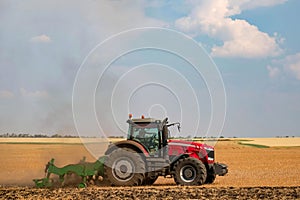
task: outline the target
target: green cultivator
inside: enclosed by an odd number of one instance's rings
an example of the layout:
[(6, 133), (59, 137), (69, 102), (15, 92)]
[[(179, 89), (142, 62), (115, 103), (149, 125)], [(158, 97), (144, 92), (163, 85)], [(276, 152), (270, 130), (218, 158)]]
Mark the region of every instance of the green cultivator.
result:
[(34, 179), (35, 184), (37, 188), (53, 187), (54, 185), (53, 181), (50, 177), (51, 174), (55, 174), (59, 176), (59, 181), (60, 185), (64, 185), (65, 178), (67, 175), (76, 174), (76, 175), (81, 177), (81, 181), (78, 186), (79, 187), (81, 188), (86, 187), (87, 182), (92, 180), (96, 183), (99, 179), (99, 177), (103, 177), (104, 173), (104, 164), (106, 157), (107, 156), (104, 156), (99, 158), (96, 162), (92, 163), (87, 162), (85, 161), (85, 157), (77, 164), (73, 164), (67, 165), (61, 168), (55, 166), (54, 163), (54, 159), (52, 158), (50, 162), (46, 165), (45, 174), (46, 172), (45, 178), (39, 179)]

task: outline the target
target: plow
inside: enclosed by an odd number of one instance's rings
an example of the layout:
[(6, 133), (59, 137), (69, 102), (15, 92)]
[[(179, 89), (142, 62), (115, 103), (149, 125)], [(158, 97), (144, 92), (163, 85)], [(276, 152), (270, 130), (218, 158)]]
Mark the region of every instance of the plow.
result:
[(104, 156), (102, 156), (94, 162), (86, 162), (84, 157), (78, 164), (70, 164), (60, 168), (55, 166), (53, 157), (47, 164), (45, 171), (45, 177), (41, 179), (35, 179), (33, 180), (37, 188), (52, 187), (55, 185), (51, 175), (54, 174), (59, 177), (59, 185), (64, 187), (66, 179), (69, 175), (74, 174), (81, 178), (78, 187), (82, 188), (87, 186), (88, 183), (92, 182), (96, 183), (102, 182), (111, 186), (131, 186), (152, 185), (160, 175), (166, 178), (173, 178), (176, 184), (189, 186), (196, 185), (210, 184), (214, 182), (217, 175), (222, 176), (226, 175), (228, 171), (226, 164), (219, 163), (215, 162), (215, 154), (214, 147), (204, 144), (198, 142), (181, 140), (169, 139), (170, 132), (168, 127), (176, 126), (180, 132), (180, 122), (169, 123), (167, 118), (162, 120), (158, 119), (141, 117), (141, 118), (132, 119), (131, 113), (127, 122), (129, 125), (127, 139), (109, 145)]
[(106, 158), (106, 156), (102, 156), (96, 161), (92, 163), (88, 162), (85, 161), (85, 157), (77, 164), (70, 164), (60, 168), (56, 166), (55, 166), (53, 157), (47, 164), (45, 170), (45, 177), (41, 179), (33, 179), (34, 183), (37, 188), (49, 188), (54, 186), (54, 181), (51, 177), (52, 174), (58, 175), (59, 179), (59, 184), (60, 186), (64, 186), (65, 180), (67, 177), (73, 174), (78, 175), (76, 176), (81, 177), (81, 181), (78, 186), (80, 188), (86, 187), (88, 182), (92, 181), (96, 183), (96, 182), (100, 181), (99, 178), (103, 177), (104, 171), (104, 162)]

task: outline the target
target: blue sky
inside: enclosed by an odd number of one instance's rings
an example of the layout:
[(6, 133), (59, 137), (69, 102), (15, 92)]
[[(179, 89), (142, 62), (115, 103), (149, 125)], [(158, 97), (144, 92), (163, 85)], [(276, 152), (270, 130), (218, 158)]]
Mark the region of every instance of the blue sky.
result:
[[(45, 133), (76, 134), (72, 111), (72, 91), (77, 71), (84, 59), (95, 46), (112, 35), (133, 28), (150, 27), (160, 27), (172, 29), (188, 35), (201, 45), (213, 59), (222, 76), (227, 96), (227, 115), (222, 133), (214, 133), (230, 137), (234, 136), (245, 137), (300, 136), (300, 29), (298, 25), (300, 2), (296, 0), (203, 0), (169, 1), (147, 0), (127, 1), (123, 0), (105, 1), (40, 1), (36, 0), (20, 1), (0, 0), (0, 133)], [(199, 100), (201, 119), (197, 130), (187, 128), (182, 130), (187, 135), (205, 136), (211, 114), (209, 97), (201, 78), (196, 76), (186, 63), (162, 52), (144, 51), (123, 57), (115, 62), (107, 72), (103, 81), (110, 87), (98, 87), (96, 97), (97, 101), (102, 102), (101, 97), (111, 93), (113, 87), (123, 74), (135, 66), (148, 63), (159, 63), (173, 67), (189, 81)], [(146, 112), (159, 117), (166, 113), (171, 121), (181, 120), (177, 113), (178, 102), (170, 92), (151, 86), (134, 95), (130, 101), (119, 99), (120, 106), (128, 106), (129, 111), (138, 116)], [(188, 106), (182, 108), (191, 116), (184, 119), (183, 127), (195, 126), (195, 109), (193, 101), (187, 93), (180, 101)], [(104, 120), (109, 108), (96, 104), (98, 118)], [(147, 77), (163, 78), (163, 73), (143, 74), (139, 79)], [(103, 129), (118, 134), (112, 122)], [(140, 101), (147, 93), (149, 101)], [(126, 120), (127, 116), (121, 116), (121, 120)], [(169, 82), (177, 80), (171, 78)], [(158, 91), (153, 96), (153, 91)]]

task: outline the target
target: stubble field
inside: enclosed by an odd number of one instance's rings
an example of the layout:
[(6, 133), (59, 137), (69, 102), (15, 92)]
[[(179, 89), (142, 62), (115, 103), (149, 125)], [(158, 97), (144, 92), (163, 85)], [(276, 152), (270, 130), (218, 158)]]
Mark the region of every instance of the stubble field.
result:
[[(213, 184), (194, 187), (188, 187), (176, 186), (173, 179), (159, 178), (153, 186), (143, 187), (101, 187), (91, 185), (84, 189), (78, 189), (73, 187), (69, 187), (52, 189), (35, 189), (32, 180), (33, 178), (43, 178), (45, 165), (52, 157), (56, 159), (54, 163), (60, 167), (72, 163), (76, 163), (85, 156), (91, 162), (97, 159), (89, 153), (83, 145), (75, 141), (70, 142), (62, 141), (32, 141), (29, 143), (25, 141), (14, 141), (0, 140), (0, 153), (1, 157), (0, 174), (0, 198), (3, 199), (70, 199), (137, 199), (159, 199), (163, 198), (170, 199), (230, 199), (234, 198), (245, 199), (295, 199), (300, 198), (300, 149), (300, 138), (292, 138), (293, 145), (288, 145), (286, 139), (282, 138), (281, 143), (285, 145), (280, 145), (280, 140), (276, 140), (276, 145), (269, 145), (275, 141), (270, 138), (268, 148), (257, 148), (268, 146), (265, 144), (260, 145), (257, 140), (249, 141), (242, 140), (248, 145), (243, 145), (240, 140), (220, 141), (215, 144), (216, 156), (216, 161), (229, 165), (229, 173), (223, 177), (218, 177)], [(106, 146), (95, 143), (89, 143), (89, 147), (95, 150), (96, 154), (100, 156), (104, 153)]]

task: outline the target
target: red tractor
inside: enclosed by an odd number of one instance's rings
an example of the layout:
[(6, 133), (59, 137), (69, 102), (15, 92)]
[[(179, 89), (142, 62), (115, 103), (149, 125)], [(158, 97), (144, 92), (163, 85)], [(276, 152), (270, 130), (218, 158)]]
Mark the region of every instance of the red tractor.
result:
[(207, 183), (213, 183), (217, 175), (224, 176), (228, 171), (226, 164), (215, 163), (214, 148), (208, 145), (194, 142), (179, 140), (168, 139), (169, 133), (168, 127), (176, 125), (180, 130), (180, 122), (168, 124), (168, 117), (163, 120), (148, 118), (133, 119), (131, 114), (127, 122), (129, 125), (127, 140), (117, 142), (110, 145), (105, 153), (107, 157), (104, 164), (104, 179), (109, 181), (110, 185), (121, 186), (146, 185), (152, 185), (159, 176), (169, 177), (173, 177), (176, 183), (180, 185), (201, 185)]

